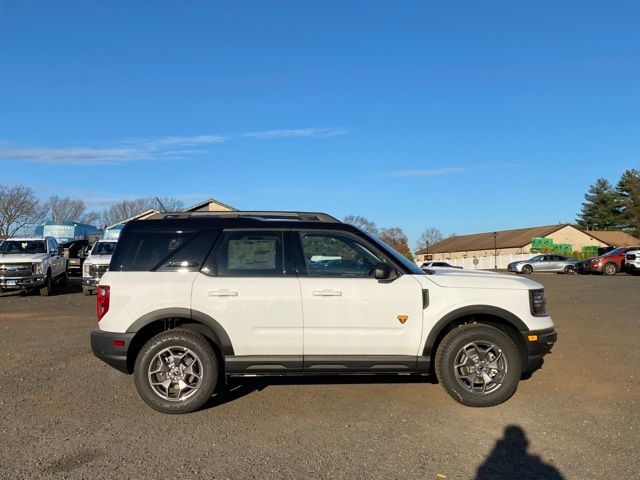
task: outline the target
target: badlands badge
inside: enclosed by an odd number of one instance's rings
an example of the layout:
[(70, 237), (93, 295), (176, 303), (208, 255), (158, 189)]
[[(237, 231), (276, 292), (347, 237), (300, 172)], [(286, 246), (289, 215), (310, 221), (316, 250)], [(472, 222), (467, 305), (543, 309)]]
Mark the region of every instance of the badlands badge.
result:
[(405, 323), (408, 319), (409, 318), (408, 315), (398, 315), (397, 317), (398, 321), (402, 324), (406, 324)]

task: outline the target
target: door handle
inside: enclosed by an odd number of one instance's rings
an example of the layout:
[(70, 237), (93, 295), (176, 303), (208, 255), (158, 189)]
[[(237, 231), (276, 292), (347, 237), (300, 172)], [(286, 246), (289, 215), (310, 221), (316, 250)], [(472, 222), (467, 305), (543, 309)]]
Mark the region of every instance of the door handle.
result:
[(341, 291), (326, 289), (324, 290), (316, 290), (312, 292), (313, 296), (320, 296), (324, 297), (331, 296), (342, 296), (342, 292)]
[(239, 296), (237, 291), (228, 290), (224, 289), (222, 290), (208, 291), (208, 296), (217, 297), (235, 297)]

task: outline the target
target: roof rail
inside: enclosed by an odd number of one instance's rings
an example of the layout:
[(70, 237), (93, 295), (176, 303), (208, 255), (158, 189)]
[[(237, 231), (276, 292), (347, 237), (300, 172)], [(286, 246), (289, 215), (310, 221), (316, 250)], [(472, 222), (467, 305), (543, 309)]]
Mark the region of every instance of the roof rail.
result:
[(252, 218), (264, 220), (292, 220), (308, 222), (316, 222), (341, 223), (338, 219), (325, 213), (315, 212), (269, 211), (206, 211), (202, 212), (164, 212), (155, 214), (145, 218), (151, 220), (175, 218), (181, 219), (205, 217), (228, 218)]

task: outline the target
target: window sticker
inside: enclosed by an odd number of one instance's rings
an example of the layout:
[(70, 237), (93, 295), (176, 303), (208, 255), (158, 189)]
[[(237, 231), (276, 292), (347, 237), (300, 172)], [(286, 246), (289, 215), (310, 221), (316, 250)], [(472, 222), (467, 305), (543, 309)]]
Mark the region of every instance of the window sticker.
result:
[(276, 269), (276, 260), (277, 238), (263, 238), (259, 239), (246, 239), (230, 240), (228, 246), (228, 269), (233, 270), (243, 270), (252, 269), (257, 270)]

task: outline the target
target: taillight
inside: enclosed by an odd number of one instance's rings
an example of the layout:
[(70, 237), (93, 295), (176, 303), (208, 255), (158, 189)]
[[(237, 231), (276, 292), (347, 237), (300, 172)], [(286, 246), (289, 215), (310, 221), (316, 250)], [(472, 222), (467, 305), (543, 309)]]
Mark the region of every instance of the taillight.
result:
[(99, 285), (97, 291), (96, 303), (97, 313), (97, 320), (100, 321), (103, 316), (107, 313), (109, 309), (110, 299), (110, 287), (105, 285)]

